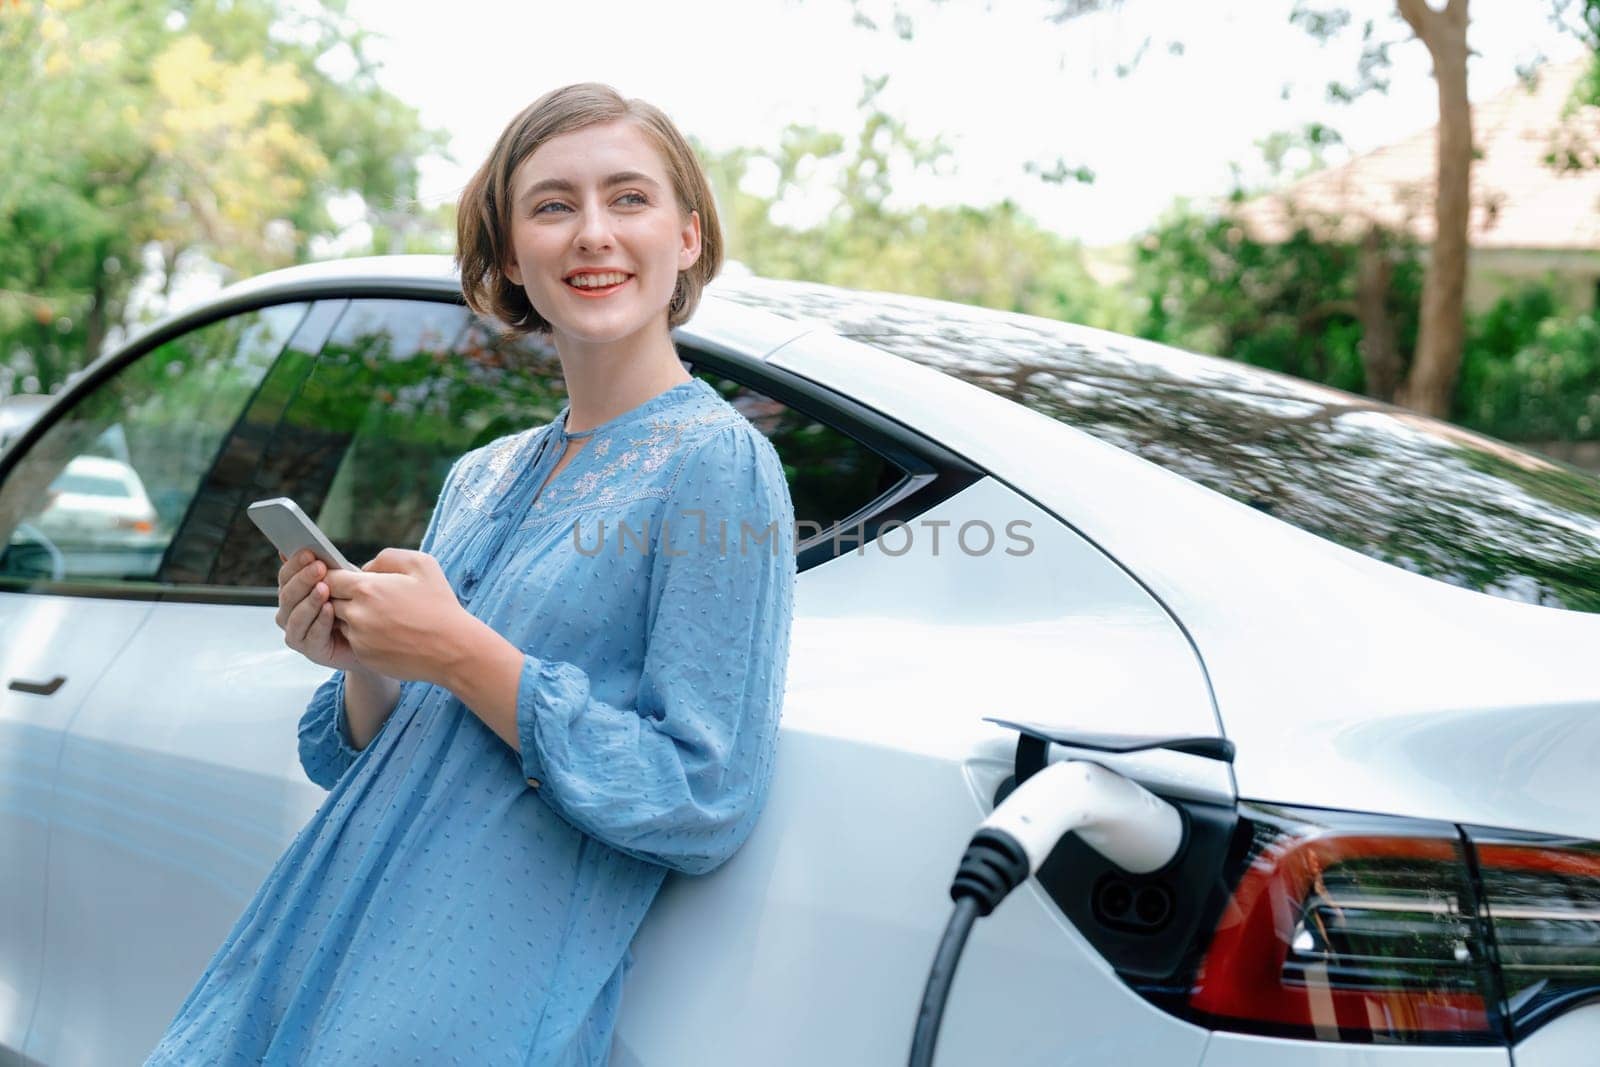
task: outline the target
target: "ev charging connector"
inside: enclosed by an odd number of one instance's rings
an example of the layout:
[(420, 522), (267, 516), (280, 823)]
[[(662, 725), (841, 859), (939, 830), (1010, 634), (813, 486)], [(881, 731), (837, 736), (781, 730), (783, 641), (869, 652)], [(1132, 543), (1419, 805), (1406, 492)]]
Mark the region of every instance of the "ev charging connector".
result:
[(1066, 834), (1073, 832), (1112, 863), (1132, 874), (1145, 874), (1162, 869), (1180, 857), (1185, 843), (1185, 820), (1179, 809), (1131, 780), (1086, 759), (1048, 763), (1050, 743), (1116, 754), (1163, 747), (1231, 762), (1234, 748), (1227, 740), (1206, 737), (1166, 738), (1058, 732), (1038, 725), (988, 719), (1020, 731), (1015, 786), (978, 827), (962, 859), (949, 891), (956, 905), (932, 965), (911, 1044), (910, 1067), (930, 1067), (949, 987), (970, 930), (978, 917), (987, 916), (1018, 885), (1034, 875)]

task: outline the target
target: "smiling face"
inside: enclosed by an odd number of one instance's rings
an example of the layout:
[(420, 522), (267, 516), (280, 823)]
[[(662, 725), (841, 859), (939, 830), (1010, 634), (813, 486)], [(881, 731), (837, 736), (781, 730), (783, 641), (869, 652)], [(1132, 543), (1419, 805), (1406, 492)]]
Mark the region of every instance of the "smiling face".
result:
[(559, 350), (585, 345), (625, 345), (652, 340), (654, 330), (666, 337), (668, 308), (680, 272), (693, 264), (701, 251), (700, 222), (697, 212), (684, 213), (677, 202), (666, 164), (646, 133), (631, 121), (621, 120), (591, 126), (550, 138), (523, 161), (511, 179), (510, 261), (504, 267), (508, 280), (523, 289), (536, 311), (549, 323)]

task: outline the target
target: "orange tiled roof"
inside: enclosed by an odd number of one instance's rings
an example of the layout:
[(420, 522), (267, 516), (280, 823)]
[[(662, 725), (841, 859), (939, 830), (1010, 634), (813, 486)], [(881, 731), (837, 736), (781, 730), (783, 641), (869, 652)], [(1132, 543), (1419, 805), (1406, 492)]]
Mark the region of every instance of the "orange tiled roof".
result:
[[(1547, 166), (1542, 159), (1555, 148), (1568, 100), (1590, 59), (1544, 67), (1532, 92), (1520, 83), (1473, 107), (1475, 144), (1482, 153), (1473, 166), (1470, 238), (1474, 248), (1561, 250), (1600, 250), (1600, 168), (1565, 173)], [(1301, 179), (1282, 190), (1244, 202), (1234, 212), (1248, 231), (1261, 240), (1282, 240), (1290, 233), (1289, 205), (1296, 205), (1302, 214), (1342, 220), (1332, 228), (1347, 239), (1364, 229), (1365, 220), (1374, 219), (1393, 229), (1408, 229), (1420, 242), (1430, 243), (1433, 235), (1432, 194), (1435, 173), (1436, 127)], [(1581, 136), (1578, 143), (1600, 146), (1600, 108), (1585, 105), (1568, 122)]]

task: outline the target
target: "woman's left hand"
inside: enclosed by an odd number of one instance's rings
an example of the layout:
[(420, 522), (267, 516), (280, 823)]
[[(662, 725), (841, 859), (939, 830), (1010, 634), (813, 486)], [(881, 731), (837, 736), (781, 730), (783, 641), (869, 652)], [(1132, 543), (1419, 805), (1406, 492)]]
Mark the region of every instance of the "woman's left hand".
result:
[(471, 617), (461, 605), (437, 561), (427, 553), (386, 547), (358, 573), (331, 569), (323, 579), (329, 588), (335, 619), (362, 665), (399, 680), (418, 680), (442, 685), (446, 671), (461, 651), (458, 646)]

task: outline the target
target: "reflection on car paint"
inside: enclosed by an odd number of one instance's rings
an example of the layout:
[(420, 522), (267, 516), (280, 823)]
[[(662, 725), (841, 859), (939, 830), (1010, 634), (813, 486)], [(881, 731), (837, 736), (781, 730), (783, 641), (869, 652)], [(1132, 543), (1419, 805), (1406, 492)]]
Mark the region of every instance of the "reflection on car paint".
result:
[(1377, 559), (1426, 576), (1501, 597), (1600, 613), (1600, 479), (1536, 454), (1415, 413), (1273, 372), (1053, 320), (886, 293), (862, 293), (791, 283), (761, 285), (750, 280), (724, 298), (793, 318), (826, 321), (839, 334), (969, 382), (1076, 428), (1302, 529)]

